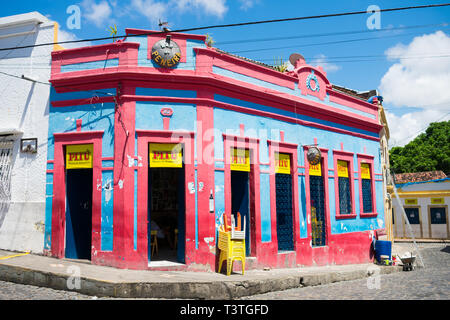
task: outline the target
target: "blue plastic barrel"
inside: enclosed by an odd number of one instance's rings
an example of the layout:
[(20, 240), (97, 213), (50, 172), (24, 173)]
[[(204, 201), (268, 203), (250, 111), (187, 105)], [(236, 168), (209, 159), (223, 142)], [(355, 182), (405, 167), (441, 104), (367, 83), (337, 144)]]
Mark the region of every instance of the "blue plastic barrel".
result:
[(391, 241), (380, 240), (376, 240), (375, 243), (375, 257), (377, 261), (380, 261), (380, 256), (383, 255), (389, 256), (389, 260), (393, 259), (392, 258), (391, 253), (392, 249), (392, 245)]

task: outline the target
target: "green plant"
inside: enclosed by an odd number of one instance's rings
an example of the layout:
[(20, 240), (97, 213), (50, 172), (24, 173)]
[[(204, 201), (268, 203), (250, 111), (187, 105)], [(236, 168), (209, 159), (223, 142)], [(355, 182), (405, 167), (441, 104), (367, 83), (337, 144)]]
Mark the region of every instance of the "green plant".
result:
[(114, 28), (111, 26), (110, 26), (108, 31), (110, 31), (110, 33), (113, 38), (113, 42), (115, 42), (117, 34), (117, 28), (116, 24), (114, 24)]
[(212, 47), (215, 42), (212, 37), (208, 34), (206, 34), (206, 38), (205, 42), (208, 47)]
[(288, 68), (288, 64), (287, 62), (283, 62), (282, 58), (276, 58), (274, 61), (274, 69), (280, 72), (284, 73)]

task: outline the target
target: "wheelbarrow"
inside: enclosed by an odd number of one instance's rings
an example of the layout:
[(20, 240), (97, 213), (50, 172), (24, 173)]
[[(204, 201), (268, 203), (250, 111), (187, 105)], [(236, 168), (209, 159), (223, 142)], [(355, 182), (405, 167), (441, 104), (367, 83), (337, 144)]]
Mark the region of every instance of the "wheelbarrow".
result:
[(415, 261), (416, 257), (415, 257), (411, 255), (410, 257), (400, 257), (400, 259), (403, 265), (403, 271), (410, 271), (414, 270), (414, 266), (413, 265)]

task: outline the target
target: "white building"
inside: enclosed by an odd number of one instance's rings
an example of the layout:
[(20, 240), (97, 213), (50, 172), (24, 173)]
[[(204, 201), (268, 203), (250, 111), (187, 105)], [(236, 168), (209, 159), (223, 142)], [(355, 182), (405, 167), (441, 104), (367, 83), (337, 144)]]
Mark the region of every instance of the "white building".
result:
[[(47, 83), (51, 72), (51, 52), (57, 47), (51, 46), (42, 46), (0, 51), (0, 249), (19, 251), (30, 251), (42, 254), (44, 241), (47, 154), (48, 114), (50, 87)], [(23, 14), (0, 18), (0, 48), (13, 48), (55, 42), (57, 35), (57, 24), (37, 12)], [(36, 141), (37, 150), (33, 150)]]
[[(450, 239), (448, 207), (450, 203), (450, 179), (442, 172), (429, 172), (410, 174), (396, 175), (396, 185), (397, 191), (414, 235), (415, 239)], [(392, 200), (394, 215), (394, 237), (398, 239), (407, 239), (411, 238), (411, 234), (408, 229), (403, 213), (397, 199)]]

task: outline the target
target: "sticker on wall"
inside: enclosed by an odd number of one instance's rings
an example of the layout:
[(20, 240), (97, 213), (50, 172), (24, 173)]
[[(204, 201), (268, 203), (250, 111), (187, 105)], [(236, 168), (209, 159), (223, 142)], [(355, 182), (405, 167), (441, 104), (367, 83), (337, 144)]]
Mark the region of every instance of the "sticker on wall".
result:
[(321, 164), (319, 161), (319, 163), (315, 165), (311, 165), (310, 163), (309, 170), (309, 175), (316, 176), (322, 176)]
[(342, 177), (347, 178), (349, 177), (348, 170), (348, 162), (346, 161), (339, 160), (338, 159), (337, 164), (338, 177)]
[(431, 198), (431, 204), (444, 204), (444, 198)]
[(276, 173), (287, 174), (291, 174), (290, 157), (290, 155), (281, 153), (275, 152), (275, 171)]
[(417, 203), (417, 199), (405, 199), (405, 205), (417, 205), (418, 201)]
[(152, 167), (177, 168), (181, 168), (183, 164), (182, 149), (182, 144), (160, 144), (156, 143), (149, 145), (149, 166)]
[(231, 151), (230, 155), (231, 159), (230, 164), (230, 169), (234, 171), (241, 171), (250, 172), (250, 165), (249, 150), (244, 149), (232, 148)]
[(81, 145), (66, 145), (66, 169), (88, 169), (93, 168), (93, 144), (85, 144)]
[(364, 179), (371, 179), (370, 168), (370, 164), (368, 163), (361, 163), (361, 178)]

